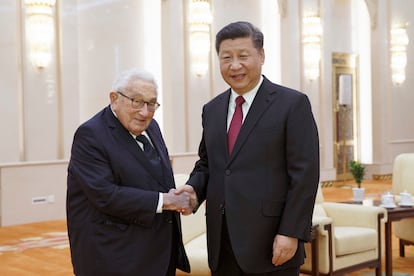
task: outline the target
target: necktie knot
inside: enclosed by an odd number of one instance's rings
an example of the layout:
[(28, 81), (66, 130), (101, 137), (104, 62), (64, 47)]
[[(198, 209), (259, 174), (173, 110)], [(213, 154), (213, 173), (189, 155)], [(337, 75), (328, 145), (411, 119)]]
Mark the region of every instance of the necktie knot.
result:
[(242, 96), (238, 96), (239, 97), (236, 97), (235, 101), (236, 103), (236, 107), (241, 106), (245, 101), (245, 100)]
[(141, 135), (136, 136), (136, 140), (142, 143), (143, 144), (144, 152), (149, 153), (147, 152), (151, 151), (152, 146), (151, 145), (147, 137), (146, 136), (141, 134)]
[(142, 143), (143, 145), (143, 150), (146, 156), (152, 161), (156, 160), (157, 162), (159, 161), (159, 157), (158, 154), (154, 148), (151, 144), (149, 140), (146, 136), (141, 134), (142, 135), (137, 136), (136, 139), (138, 141)]

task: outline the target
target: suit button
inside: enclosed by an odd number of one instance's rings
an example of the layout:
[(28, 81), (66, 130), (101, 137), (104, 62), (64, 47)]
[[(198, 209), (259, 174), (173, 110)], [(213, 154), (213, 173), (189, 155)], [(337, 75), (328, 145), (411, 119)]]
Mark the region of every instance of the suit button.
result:
[(231, 170), (229, 169), (228, 168), (225, 172), (225, 173), (228, 177), (231, 173)]
[(225, 211), (225, 207), (224, 203), (223, 203), (219, 205), (219, 210), (221, 210), (221, 212), (224, 216)]

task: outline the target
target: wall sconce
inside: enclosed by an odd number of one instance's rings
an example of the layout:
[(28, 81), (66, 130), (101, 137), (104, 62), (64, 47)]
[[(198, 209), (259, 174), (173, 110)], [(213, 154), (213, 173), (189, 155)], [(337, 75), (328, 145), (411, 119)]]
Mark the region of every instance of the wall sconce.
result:
[(210, 9), (210, 5), (209, 0), (192, 0), (190, 6), (190, 42), (191, 66), (193, 71), (198, 77), (202, 77), (208, 70), (209, 66), (210, 42), (210, 25), (212, 21), (212, 17)]
[(52, 43), (54, 39), (54, 25), (53, 8), (57, 0), (25, 0), (26, 12), (26, 31), (30, 52), (30, 56), (33, 64), (38, 68), (44, 68), (48, 66), (51, 60), (51, 53)]
[(321, 57), (321, 42), (322, 28), (321, 24), (320, 17), (316, 16), (311, 16), (303, 18), (303, 28), (302, 37), (303, 49), (304, 71), (305, 77), (311, 81), (316, 80), (319, 76), (319, 64)]
[(391, 29), (391, 45), (390, 49), (391, 53), (391, 61), (392, 81), (395, 86), (401, 85), (405, 80), (405, 70), (407, 63), (407, 53), (406, 51), (409, 40), (406, 29), (405, 27), (396, 27)]

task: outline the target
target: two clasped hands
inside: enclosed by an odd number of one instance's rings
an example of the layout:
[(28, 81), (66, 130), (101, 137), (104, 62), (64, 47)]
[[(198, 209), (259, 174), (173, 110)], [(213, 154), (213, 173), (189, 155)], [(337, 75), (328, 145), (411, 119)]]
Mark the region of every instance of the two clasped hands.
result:
[[(164, 194), (164, 201), (163, 208), (169, 210), (177, 211), (184, 215), (188, 215), (191, 214), (198, 204), (198, 200), (197, 195), (194, 190), (192, 186), (188, 185), (184, 185), (176, 189), (172, 189), (167, 193)], [(276, 266), (281, 265), (292, 258), (296, 251), (298, 244), (298, 239), (278, 234), (275, 236), (273, 244), (273, 252), (272, 263)]]
[(191, 214), (198, 204), (197, 196), (192, 186), (188, 185), (183, 186), (176, 189), (172, 189), (167, 193), (163, 193), (163, 210), (170, 210), (179, 212), (184, 215), (188, 215)]

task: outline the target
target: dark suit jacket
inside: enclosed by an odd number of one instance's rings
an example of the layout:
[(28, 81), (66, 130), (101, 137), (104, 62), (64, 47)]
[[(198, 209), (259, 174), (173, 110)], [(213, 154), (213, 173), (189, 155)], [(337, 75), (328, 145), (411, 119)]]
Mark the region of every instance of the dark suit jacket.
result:
[[(200, 202), (206, 199), (207, 238), (210, 268), (214, 271), (217, 267), (220, 245), (223, 213), (225, 213), (230, 238), (236, 258), (241, 268), (247, 273), (257, 273), (300, 266), (303, 262), (304, 256), (303, 242), (310, 240), (311, 220), (319, 178), (319, 146), (317, 129), (307, 95), (272, 83), (265, 78), (258, 91), (243, 124), (231, 155), (228, 156), (226, 126), (230, 89), (217, 96), (203, 107), (202, 120), (203, 132), (199, 150), (200, 158), (197, 162), (188, 182), (195, 188)], [(299, 238), (300, 242), (295, 256), (285, 264), (276, 268), (271, 264), (273, 239), (278, 234)]]
[(182, 244), (180, 218), (178, 213), (165, 211), (161, 214), (156, 214), (159, 192), (167, 192), (175, 186), (167, 150), (157, 123), (153, 120), (147, 130), (162, 161), (163, 169), (163, 177), (154, 170), (137, 143), (127, 130), (122, 126), (108, 106), (87, 122), (81, 125), (75, 133), (68, 170), (67, 187), (67, 221), (72, 260), (75, 275), (165, 275), (170, 259), (173, 242), (175, 246), (174, 251), (178, 256), (177, 267), (185, 271), (189, 271), (189, 263)]

